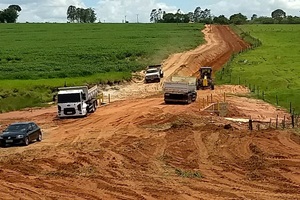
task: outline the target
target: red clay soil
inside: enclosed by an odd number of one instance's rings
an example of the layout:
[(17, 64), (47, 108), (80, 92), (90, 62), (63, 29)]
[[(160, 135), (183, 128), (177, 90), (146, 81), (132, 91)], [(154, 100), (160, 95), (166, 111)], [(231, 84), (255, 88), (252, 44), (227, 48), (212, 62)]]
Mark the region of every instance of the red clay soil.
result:
[[(229, 106), (228, 117), (247, 118), (250, 114), (254, 119), (265, 120), (286, 115), (284, 111), (261, 101), (240, 97), (247, 94), (247, 89), (240, 86), (219, 86), (213, 91), (198, 91), (198, 101), (189, 105), (164, 105), (160, 84), (145, 84), (139, 82), (109, 90), (113, 95), (114, 101), (106, 106), (102, 106), (94, 113), (85, 118), (60, 120), (56, 118), (56, 107), (19, 111), (0, 114), (1, 129), (11, 122), (20, 121), (36, 121), (44, 130), (44, 141), (35, 142), (26, 147), (19, 146), (0, 148), (0, 199), (164, 199), (273, 199), (300, 199), (300, 139), (290, 131), (269, 129), (249, 132), (245, 123), (233, 122), (201, 110), (201, 100), (212, 93), (214, 99), (222, 99), (225, 92)], [(205, 28), (207, 43), (192, 51), (173, 55), (165, 61), (163, 66), (167, 77), (175, 73), (192, 76), (200, 65), (210, 65), (217, 69), (226, 61), (232, 52), (236, 52), (247, 46), (226, 26), (214, 26)], [(223, 127), (230, 123), (229, 130)]]

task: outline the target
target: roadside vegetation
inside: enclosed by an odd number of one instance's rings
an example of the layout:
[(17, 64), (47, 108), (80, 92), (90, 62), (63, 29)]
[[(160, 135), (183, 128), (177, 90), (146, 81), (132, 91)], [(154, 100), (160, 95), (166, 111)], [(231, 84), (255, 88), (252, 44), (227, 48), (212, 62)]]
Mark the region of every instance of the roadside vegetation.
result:
[(202, 32), (203, 24), (83, 24), (25, 24), (1, 24), (0, 37), (0, 46), (2, 47), (0, 51), (0, 112), (28, 107), (37, 106), (52, 100), (52, 95), (58, 87), (64, 86), (65, 82), (68, 86), (75, 85), (99, 83), (105, 84), (109, 82), (119, 82), (123, 80), (129, 80), (132, 72), (144, 69), (147, 65), (160, 63), (172, 53), (180, 52), (194, 48), (204, 42)]
[(300, 59), (299, 55), (300, 49), (300, 39), (298, 35), (300, 31), (300, 26), (296, 25), (243, 25), (239, 27), (243, 30), (243, 32), (239, 32), (241, 35), (252, 36), (262, 42), (258, 47), (250, 51), (245, 52), (235, 56), (233, 58), (224, 69), (217, 74), (217, 82), (220, 84), (227, 83), (244, 85), (250, 88), (255, 96), (269, 102), (283, 107), (291, 111), (300, 114), (300, 82), (299, 78), (300, 70)]

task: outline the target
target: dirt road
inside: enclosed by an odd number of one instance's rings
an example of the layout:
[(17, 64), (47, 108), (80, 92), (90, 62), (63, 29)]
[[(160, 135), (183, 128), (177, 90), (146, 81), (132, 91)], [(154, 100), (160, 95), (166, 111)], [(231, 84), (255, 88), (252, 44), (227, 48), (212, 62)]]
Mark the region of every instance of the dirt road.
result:
[[(9, 147), (0, 149), (0, 199), (151, 199), (279, 199), (300, 199), (300, 139), (290, 132), (276, 130), (248, 131), (246, 125), (227, 121), (224, 118), (200, 111), (201, 99), (211, 94), (220, 100), (225, 91), (229, 105), (228, 117), (248, 118), (250, 114), (253, 118), (262, 120), (287, 115), (284, 111), (273, 107), (263, 102), (233, 95), (234, 94), (247, 94), (247, 89), (240, 86), (224, 86), (216, 87), (215, 91), (198, 91), (199, 98), (195, 103), (188, 105), (164, 105), (160, 84), (144, 84), (139, 82), (109, 90), (114, 102), (100, 108), (96, 112), (85, 118), (60, 120), (56, 119), (56, 107), (0, 114), (0, 129), (12, 122), (33, 120), (44, 129), (44, 140), (25, 147)], [(166, 76), (176, 73), (183, 75), (193, 75), (200, 65), (210, 65), (217, 69), (225, 62), (233, 51), (238, 51), (247, 46), (225, 26), (214, 26), (204, 30), (208, 43), (192, 51), (174, 55), (165, 61), (163, 66)], [(230, 123), (232, 128), (224, 129), (224, 125)]]

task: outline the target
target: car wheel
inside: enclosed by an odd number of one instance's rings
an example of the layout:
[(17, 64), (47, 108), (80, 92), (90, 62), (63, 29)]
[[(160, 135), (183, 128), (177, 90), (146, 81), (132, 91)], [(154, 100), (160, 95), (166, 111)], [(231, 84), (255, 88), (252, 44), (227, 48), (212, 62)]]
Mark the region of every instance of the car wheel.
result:
[(29, 138), (27, 137), (25, 137), (24, 141), (24, 145), (27, 146), (29, 145)]
[(0, 145), (0, 147), (5, 147), (7, 145), (3, 142), (1, 142)]
[(39, 142), (42, 141), (42, 133), (39, 133), (39, 134), (36, 140)]

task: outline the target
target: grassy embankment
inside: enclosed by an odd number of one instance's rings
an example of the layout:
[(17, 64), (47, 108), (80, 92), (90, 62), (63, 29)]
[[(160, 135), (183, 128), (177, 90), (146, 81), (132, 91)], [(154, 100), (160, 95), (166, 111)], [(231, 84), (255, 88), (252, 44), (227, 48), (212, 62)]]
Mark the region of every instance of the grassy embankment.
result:
[(65, 82), (69, 85), (76, 85), (113, 82), (131, 79), (131, 72), (143, 69), (147, 65), (160, 63), (170, 54), (183, 51), (193, 48), (204, 42), (203, 36), (200, 31), (204, 26), (199, 24), (89, 24), (0, 24), (0, 112), (19, 109), (27, 107), (40, 106), (46, 102), (51, 101), (52, 95), (55, 88), (63, 86)]
[(300, 47), (300, 39), (299, 35), (300, 29), (300, 25), (244, 25), (239, 27), (245, 32), (241, 36), (246, 36), (249, 34), (255, 38), (258, 38), (262, 43), (262, 45), (250, 51), (245, 52), (235, 56), (228, 66), (225, 67), (224, 72), (220, 71), (217, 76), (217, 82), (220, 84), (226, 83), (237, 84), (248, 86), (256, 97), (263, 99), (273, 104), (278, 105), (290, 110), (290, 102), (292, 105), (292, 110), (294, 109), (296, 113), (300, 113)]

